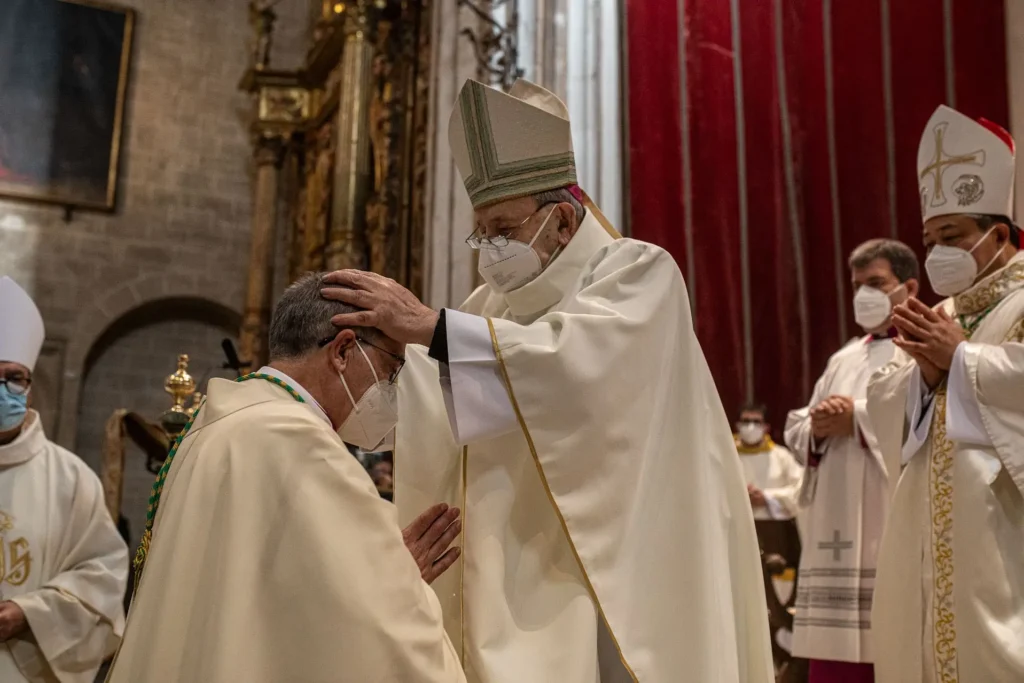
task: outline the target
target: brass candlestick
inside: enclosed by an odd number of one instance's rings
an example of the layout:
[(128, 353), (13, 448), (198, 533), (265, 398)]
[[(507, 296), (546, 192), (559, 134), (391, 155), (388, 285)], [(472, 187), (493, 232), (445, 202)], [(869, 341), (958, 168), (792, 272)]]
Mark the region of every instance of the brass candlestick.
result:
[(190, 417), (190, 412), (185, 406), (186, 399), (195, 394), (196, 386), (195, 381), (187, 371), (189, 359), (187, 354), (178, 355), (177, 370), (166, 378), (164, 386), (166, 392), (172, 396), (174, 402), (170, 409), (164, 412), (160, 418), (161, 425), (172, 438), (178, 435), (187, 423)]

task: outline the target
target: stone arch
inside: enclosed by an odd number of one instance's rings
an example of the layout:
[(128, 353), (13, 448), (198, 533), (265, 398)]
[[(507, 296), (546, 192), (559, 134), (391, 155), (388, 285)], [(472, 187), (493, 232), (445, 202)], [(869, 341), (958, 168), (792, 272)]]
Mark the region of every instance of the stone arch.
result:
[(77, 432), (82, 382), (89, 367), (89, 363), (103, 347), (117, 337), (120, 329), (140, 322), (166, 308), (181, 311), (187, 308), (211, 322), (229, 329), (238, 329), (241, 319), (239, 303), (242, 299), (240, 286), (234, 289), (215, 286), (202, 286), (191, 276), (183, 276), (173, 273), (151, 273), (117, 285), (102, 293), (77, 315), (67, 347), (61, 391), (61, 417), (57, 437), (57, 442), (73, 451)]

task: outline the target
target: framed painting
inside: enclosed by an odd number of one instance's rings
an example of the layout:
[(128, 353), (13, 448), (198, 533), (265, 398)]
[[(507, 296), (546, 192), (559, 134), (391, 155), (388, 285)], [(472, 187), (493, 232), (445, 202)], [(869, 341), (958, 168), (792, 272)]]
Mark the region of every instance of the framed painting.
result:
[(119, 154), (134, 20), (133, 10), (86, 0), (1, 0), (0, 5), (0, 196), (59, 204), (65, 206), (112, 211), (115, 206)]

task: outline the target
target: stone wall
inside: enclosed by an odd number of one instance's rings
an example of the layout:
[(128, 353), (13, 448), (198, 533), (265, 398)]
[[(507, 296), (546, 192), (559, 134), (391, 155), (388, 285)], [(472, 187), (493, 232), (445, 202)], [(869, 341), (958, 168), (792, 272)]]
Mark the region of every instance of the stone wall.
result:
[[(60, 207), (0, 200), (0, 273), (12, 276), (28, 290), (42, 310), (47, 329), (47, 344), (37, 374), (36, 400), (52, 438), (73, 449), (94, 465), (98, 462), (103, 424), (114, 408), (138, 409), (152, 419), (169, 402), (161, 387), (179, 351), (197, 356), (196, 375), (220, 357), (219, 340), (234, 331), (218, 323), (196, 312), (212, 305), (237, 317), (243, 301), (248, 254), (252, 187), (248, 127), (249, 97), (236, 89), (249, 61), (251, 39), (245, 0), (120, 0), (136, 10), (134, 42), (125, 113), (117, 209), (113, 214), (74, 212), (67, 223)], [(306, 48), (306, 2), (280, 2), (272, 65), (284, 68), (298, 65)], [(164, 316), (138, 318), (136, 326), (117, 325), (118, 320), (150, 302), (168, 300), (187, 303), (166, 307)], [(129, 484), (146, 490), (151, 479), (137, 459), (128, 468), (141, 471)], [(97, 354), (94, 345), (103, 337), (104, 350)], [(126, 499), (139, 492), (127, 490)]]

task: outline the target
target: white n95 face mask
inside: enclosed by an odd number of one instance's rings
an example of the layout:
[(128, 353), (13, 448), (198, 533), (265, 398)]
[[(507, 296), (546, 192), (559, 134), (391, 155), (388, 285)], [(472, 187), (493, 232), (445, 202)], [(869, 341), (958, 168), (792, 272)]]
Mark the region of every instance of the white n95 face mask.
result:
[[(931, 286), (936, 293), (945, 296), (954, 296), (970, 288), (978, 277), (978, 266), (972, 255), (973, 251), (990, 235), (995, 228), (991, 228), (969, 251), (956, 247), (941, 245), (934, 246), (926, 259), (925, 267)], [(982, 272), (988, 269), (1002, 251), (1001, 249), (986, 265)]]
[(738, 431), (741, 441), (748, 446), (755, 446), (759, 444), (763, 441), (765, 434), (765, 429), (762, 424), (749, 422), (740, 423)]
[(903, 288), (902, 284), (888, 294), (876, 288), (868, 286), (861, 286), (858, 290), (853, 301), (855, 320), (866, 332), (877, 329), (886, 323), (892, 313), (892, 304), (891, 295)]
[(345, 442), (356, 446), (368, 452), (374, 452), (393, 433), (398, 420), (396, 387), (386, 379), (379, 379), (366, 353), (357, 340), (356, 344), (374, 376), (375, 383), (369, 387), (359, 400), (355, 401), (343, 375), (339, 372), (339, 377), (353, 406), (350, 415), (337, 430), (339, 437)]
[(480, 249), (478, 271), (487, 284), (497, 293), (504, 293), (518, 289), (538, 276), (544, 270), (539, 255), (532, 247), (546, 227), (557, 206), (550, 211), (542, 224), (529, 243), (513, 240), (509, 240), (506, 246), (499, 248), (492, 247)]

